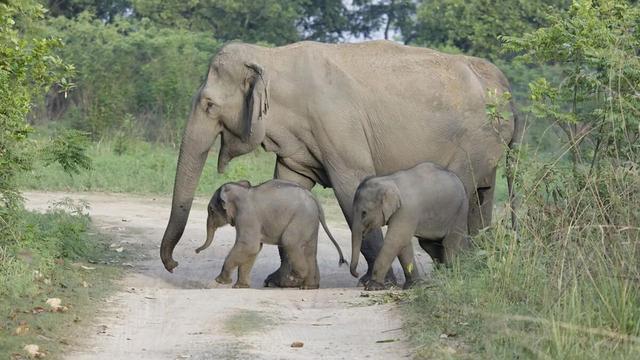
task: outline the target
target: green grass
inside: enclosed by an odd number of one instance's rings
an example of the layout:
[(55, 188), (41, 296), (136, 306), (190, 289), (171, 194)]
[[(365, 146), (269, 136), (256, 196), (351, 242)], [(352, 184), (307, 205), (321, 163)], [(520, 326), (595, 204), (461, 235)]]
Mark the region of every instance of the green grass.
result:
[[(68, 201), (57, 205), (53, 210), (43, 214), (19, 210), (12, 216), (5, 216), (1, 218), (5, 226), (0, 226), (0, 355), (15, 354), (15, 358), (26, 357), (22, 347), (28, 344), (36, 344), (50, 358), (56, 358), (68, 344), (73, 343), (77, 324), (88, 323), (95, 314), (95, 305), (113, 289), (113, 280), (121, 274), (120, 269), (111, 264), (122, 260), (123, 255), (109, 250), (106, 240), (92, 230), (90, 220), (84, 212), (82, 204), (74, 204)], [(59, 298), (69, 310), (65, 312), (38, 311), (48, 309), (46, 302), (48, 298)], [(23, 329), (22, 334), (15, 333), (19, 328)]]
[(606, 165), (598, 176), (576, 180), (563, 169), (540, 176), (549, 168), (538, 163), (528, 164), (522, 179), (522, 205), (519, 211), (520, 229), (518, 239), (507, 226), (507, 216), (499, 216), (494, 227), (476, 237), (474, 250), (460, 258), (450, 269), (439, 269), (432, 274), (429, 285), (414, 290), (406, 307), (406, 327), (416, 345), (418, 358), (520, 359), (640, 359), (640, 212), (637, 205), (640, 201), (640, 178), (636, 169)]
[[(93, 162), (93, 169), (72, 176), (67, 173), (57, 164), (47, 165), (37, 163), (33, 170), (22, 174), (19, 180), (20, 188), (26, 190), (65, 191), (97, 191), (126, 193), (172, 195), (178, 153), (178, 149), (166, 145), (137, 141), (130, 141), (124, 147), (115, 140), (92, 144), (88, 152)], [(253, 184), (258, 184), (273, 178), (275, 162), (275, 154), (259, 150), (232, 160), (224, 174), (217, 174), (217, 149), (213, 149), (209, 155), (195, 196), (209, 197), (221, 185), (226, 182), (247, 179)], [(503, 172), (499, 167), (495, 196), (497, 203), (505, 202), (507, 196), (506, 183)], [(316, 185), (312, 191), (324, 200), (334, 199), (333, 190)]]
[[(123, 148), (117, 141), (95, 143), (90, 147), (88, 152), (93, 162), (93, 169), (71, 176), (56, 164), (46, 166), (39, 164), (31, 171), (23, 174), (19, 180), (21, 189), (56, 191), (103, 191), (110, 192), (169, 195), (172, 193), (178, 154), (178, 150), (169, 146), (138, 141), (131, 141)], [(249, 180), (254, 185), (273, 178), (275, 155), (259, 150), (233, 160), (227, 168), (224, 174), (217, 174), (217, 151), (212, 149), (199, 182), (196, 195), (208, 197), (221, 185), (226, 182), (244, 179)], [(331, 189), (323, 189), (317, 186), (313, 191), (322, 196), (331, 196)]]

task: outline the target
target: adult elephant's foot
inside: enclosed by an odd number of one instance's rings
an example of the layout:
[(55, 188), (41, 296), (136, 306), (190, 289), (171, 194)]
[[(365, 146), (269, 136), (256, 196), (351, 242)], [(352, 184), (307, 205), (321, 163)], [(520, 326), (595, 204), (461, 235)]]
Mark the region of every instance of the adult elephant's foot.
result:
[(372, 279), (371, 279), (366, 283), (365, 287), (365, 291), (374, 291), (385, 290), (386, 288), (385, 284), (383, 284)]
[(240, 283), (236, 282), (233, 286), (233, 288), (249, 288), (250, 286), (248, 284), (244, 283)]

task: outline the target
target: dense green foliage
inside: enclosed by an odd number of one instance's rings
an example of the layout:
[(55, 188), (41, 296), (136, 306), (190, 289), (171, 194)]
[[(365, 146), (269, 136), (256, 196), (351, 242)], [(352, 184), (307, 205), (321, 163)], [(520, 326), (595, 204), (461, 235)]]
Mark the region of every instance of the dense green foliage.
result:
[[(516, 235), (502, 216), (494, 227), (474, 239), (476, 249), (448, 270), (435, 272), (432, 287), (417, 289), (410, 308), (414, 339), (424, 344), (419, 355), (433, 359), (455, 351), (463, 357), (501, 358), (632, 359), (640, 356), (640, 264), (640, 174), (638, 165), (640, 105), (637, 90), (640, 71), (639, 37), (640, 12), (637, 6), (614, 0), (591, 1), (579, 0), (566, 12), (551, 16), (549, 25), (520, 37), (506, 37), (509, 49), (517, 51), (525, 62), (558, 63), (561, 70), (558, 78), (541, 78), (530, 83), (530, 106), (526, 109), (537, 121), (550, 120), (555, 128), (562, 129), (559, 149), (540, 153), (534, 143), (524, 148), (516, 167), (520, 192), (518, 216), (520, 227)], [(438, 338), (441, 333), (457, 335), (456, 343)]]
[(417, 11), (418, 27), (415, 37), (415, 43), (435, 47), (452, 47), (463, 52), (495, 60), (502, 57), (500, 36), (505, 35), (516, 36), (536, 29), (546, 23), (548, 15), (554, 11), (565, 8), (570, 4), (570, 0), (520, 0), (502, 1), (498, 3), (486, 0), (441, 0), (437, 1), (424, 1)]
[(106, 23), (84, 12), (72, 22), (62, 17), (50, 20), (50, 30), (65, 41), (65, 47), (59, 52), (60, 56), (73, 62), (77, 66), (76, 88), (66, 101), (64, 119), (74, 128), (89, 132), (96, 138), (107, 135), (115, 135), (118, 131), (125, 132), (131, 137), (143, 137), (147, 139), (175, 143), (179, 137), (191, 103), (191, 97), (206, 72), (208, 60), (220, 44), (206, 34), (179, 29), (172, 30), (160, 28), (150, 21), (135, 21), (117, 20), (112, 23)]
[[(25, 118), (29, 111), (34, 94), (42, 87), (50, 85), (57, 78), (51, 73), (63, 66), (60, 58), (50, 55), (53, 48), (60, 46), (60, 41), (43, 37), (31, 38), (24, 36), (20, 26), (42, 18), (45, 10), (34, 1), (0, 3), (0, 130), (0, 189), (0, 216), (6, 216), (6, 209), (15, 207), (18, 197), (15, 191), (15, 177), (17, 173), (29, 168), (31, 156), (28, 151), (27, 137), (31, 129), (25, 122)], [(4, 225), (0, 224), (0, 235)]]
[[(59, 207), (46, 214), (36, 214), (24, 210), (17, 186), (17, 178), (26, 171), (33, 169), (33, 159), (59, 164), (68, 172), (76, 172), (80, 169), (90, 167), (90, 160), (84, 152), (84, 135), (71, 131), (65, 131), (48, 142), (34, 143), (28, 138), (33, 129), (25, 121), (35, 100), (43, 90), (55, 83), (55, 87), (65, 95), (72, 85), (68, 78), (73, 72), (73, 67), (65, 65), (61, 59), (52, 52), (63, 44), (55, 37), (33, 34), (44, 17), (45, 9), (35, 1), (5, 1), (0, 4), (0, 352), (5, 356), (22, 349), (25, 339), (12, 336), (28, 315), (34, 306), (43, 306), (43, 300), (54, 292), (63, 293), (73, 291), (78, 302), (89, 303), (89, 294), (96, 294), (95, 289), (77, 291), (84, 279), (93, 278), (96, 282), (103, 278), (92, 276), (81, 276), (77, 271), (63, 266), (70, 260), (88, 259), (100, 253), (101, 246), (86, 234), (90, 223), (88, 216), (76, 207), (69, 208)], [(73, 323), (73, 317), (67, 316), (62, 319), (48, 314), (37, 319), (32, 332), (27, 337), (30, 341), (61, 326), (67, 327)]]
[[(192, 97), (201, 82), (210, 58), (222, 43), (233, 40), (279, 45), (301, 40), (340, 41), (356, 38), (381, 37), (458, 52), (465, 52), (497, 60), (511, 59), (513, 54), (500, 52), (500, 35), (518, 36), (545, 23), (549, 11), (566, 7), (567, 0), (542, 0), (531, 2), (516, 0), (503, 1), (500, 6), (492, 6), (484, 0), (465, 1), (357, 0), (347, 6), (338, 0), (270, 0), (265, 2), (220, 0), (168, 1), (151, 0), (115, 1), (68, 0), (51, 2), (53, 7), (46, 31), (62, 39), (65, 45), (57, 54), (77, 68), (76, 87), (68, 97), (50, 93), (36, 121), (59, 120), (72, 127), (90, 133), (94, 140), (123, 133), (148, 140), (175, 144), (179, 141)], [(502, 66), (510, 77), (530, 79), (541, 73), (539, 68), (513, 66), (503, 62)], [(524, 98), (526, 86), (515, 86), (516, 99)], [(516, 83), (522, 85), (529, 81)]]

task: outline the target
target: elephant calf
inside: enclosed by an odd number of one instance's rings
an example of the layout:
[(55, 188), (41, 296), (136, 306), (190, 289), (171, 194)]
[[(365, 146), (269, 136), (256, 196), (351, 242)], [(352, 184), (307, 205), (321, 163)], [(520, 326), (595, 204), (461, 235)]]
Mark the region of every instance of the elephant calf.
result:
[(246, 288), (250, 286), (250, 273), (256, 257), (261, 249), (263, 243), (281, 246), (286, 253), (291, 263), (293, 272), (284, 286), (310, 289), (319, 288), (319, 274), (316, 256), (319, 221), (337, 249), (340, 257), (339, 265), (346, 263), (340, 247), (328, 229), (321, 206), (311, 192), (291, 182), (280, 180), (271, 180), (254, 187), (247, 181), (226, 183), (216, 190), (208, 205), (207, 236), (205, 243), (196, 250), (196, 254), (207, 248), (212, 242), (216, 229), (227, 224), (236, 227), (236, 242), (226, 258), (220, 275), (215, 279), (218, 283), (227, 284), (231, 283), (231, 272), (238, 266), (238, 278), (233, 288)]
[(358, 277), (356, 270), (363, 236), (373, 230), (388, 225), (383, 245), (375, 261), (371, 278), (365, 285), (365, 290), (379, 290), (384, 288), (384, 280), (393, 260), (398, 257), (406, 278), (405, 289), (419, 278), (415, 264), (411, 237), (418, 237), (420, 246), (438, 263), (450, 263), (452, 256), (469, 245), (467, 230), (468, 199), (462, 182), (455, 174), (429, 162), (425, 162), (414, 167), (385, 176), (367, 178), (359, 186), (355, 194), (353, 209), (351, 274)]

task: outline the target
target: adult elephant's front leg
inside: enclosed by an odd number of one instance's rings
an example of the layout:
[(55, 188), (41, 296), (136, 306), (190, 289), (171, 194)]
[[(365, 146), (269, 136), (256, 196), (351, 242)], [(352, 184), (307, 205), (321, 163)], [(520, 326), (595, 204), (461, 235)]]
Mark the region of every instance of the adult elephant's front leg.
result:
[[(266, 278), (264, 282), (264, 287), (298, 287), (299, 283), (292, 280), (292, 267), (285, 250), (279, 246), (278, 249), (280, 257), (281, 263), (280, 267)], [(315, 182), (308, 178), (291, 170), (278, 159), (276, 163), (274, 174), (274, 178), (277, 179), (292, 181), (305, 188), (310, 190), (315, 184)]]

